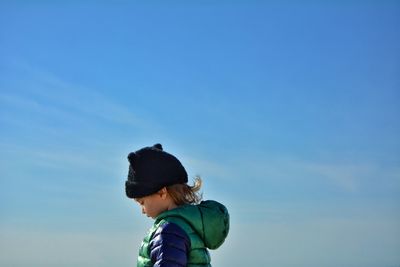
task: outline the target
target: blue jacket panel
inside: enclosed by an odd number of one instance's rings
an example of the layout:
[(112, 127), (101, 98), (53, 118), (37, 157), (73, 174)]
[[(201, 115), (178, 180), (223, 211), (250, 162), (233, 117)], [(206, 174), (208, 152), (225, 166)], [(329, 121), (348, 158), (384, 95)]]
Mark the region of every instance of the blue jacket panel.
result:
[(187, 267), (187, 255), (190, 250), (190, 246), (191, 246), (189, 237), (183, 229), (174, 223), (167, 222), (159, 227), (154, 234), (152, 239), (149, 244), (150, 252), (150, 256), (151, 260), (155, 267)]

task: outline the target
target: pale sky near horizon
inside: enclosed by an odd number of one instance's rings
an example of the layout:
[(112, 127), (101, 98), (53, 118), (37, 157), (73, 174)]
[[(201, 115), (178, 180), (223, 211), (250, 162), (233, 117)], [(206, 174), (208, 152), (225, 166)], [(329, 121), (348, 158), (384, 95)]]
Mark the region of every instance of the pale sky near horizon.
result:
[(191, 177), (200, 174), (204, 181), (203, 194), (205, 199), (215, 199), (225, 204), (231, 212), (231, 232), (225, 244), (211, 255), (215, 267), (248, 266), (306, 267), (399, 267), (400, 260), (400, 3), (396, 1), (220, 1), (148, 1), (72, 1), (68, 3), (51, 3), (47, 1), (0, 1), (0, 266), (26, 267), (69, 266), (80, 267), (135, 266), (139, 244), (152, 222), (140, 214), (140, 208), (124, 196), (124, 182), (128, 171), (127, 153), (157, 143), (181, 160)]

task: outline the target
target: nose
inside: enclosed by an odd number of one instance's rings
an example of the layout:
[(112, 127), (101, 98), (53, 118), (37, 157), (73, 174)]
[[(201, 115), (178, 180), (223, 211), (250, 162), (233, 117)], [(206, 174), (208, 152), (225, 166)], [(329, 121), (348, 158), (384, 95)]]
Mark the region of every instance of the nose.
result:
[(142, 214), (145, 214), (145, 211), (143, 207), (142, 208)]

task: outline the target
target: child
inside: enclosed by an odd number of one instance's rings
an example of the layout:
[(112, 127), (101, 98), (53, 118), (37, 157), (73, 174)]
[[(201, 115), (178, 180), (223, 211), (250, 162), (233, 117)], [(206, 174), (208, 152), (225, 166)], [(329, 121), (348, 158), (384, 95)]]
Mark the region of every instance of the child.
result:
[(205, 267), (211, 267), (210, 258), (207, 248), (216, 249), (224, 242), (229, 230), (229, 215), (227, 209), (220, 203), (213, 201), (203, 201), (197, 205), (201, 198), (198, 193), (201, 186), (200, 178), (196, 179), (194, 186), (187, 185), (188, 177), (185, 169), (177, 158), (164, 151), (160, 143), (150, 147), (145, 147), (128, 155), (129, 165), (128, 179), (125, 184), (126, 195), (138, 202), (142, 209), (142, 213), (154, 219), (154, 224), (143, 241), (139, 251), (137, 266), (174, 267), (188, 266)]

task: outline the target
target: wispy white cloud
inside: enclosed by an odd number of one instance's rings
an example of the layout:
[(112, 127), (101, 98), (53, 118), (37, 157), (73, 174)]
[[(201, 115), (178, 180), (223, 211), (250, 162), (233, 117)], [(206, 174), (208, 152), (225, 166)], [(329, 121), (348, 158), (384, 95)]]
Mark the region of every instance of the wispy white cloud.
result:
[(399, 169), (392, 166), (386, 167), (382, 167), (376, 162), (347, 162), (343, 163), (333, 162), (308, 161), (291, 157), (270, 157), (262, 159), (250, 159), (233, 166), (236, 171), (231, 174), (238, 176), (246, 175), (261, 184), (279, 184), (283, 185), (288, 184), (296, 184), (301, 187), (302, 186), (312, 185), (326, 187), (331, 187), (343, 192), (353, 193), (357, 193), (365, 189), (365, 186), (371, 186), (375, 180), (377, 184), (384, 182), (392, 183), (399, 185), (400, 177)]
[(49, 130), (55, 128), (49, 123), (45, 123), (43, 119), (49, 119), (53, 121), (57, 120), (57, 121), (65, 123), (73, 122), (76, 124), (81, 124), (86, 121), (83, 117), (56, 106), (54, 103), (48, 103), (46, 104), (42, 101), (19, 94), (13, 93), (0, 93), (0, 102), (3, 107), (2, 114), (0, 118), (3, 122), (14, 125), (26, 125), (36, 121), (35, 128), (45, 128)]
[(307, 171), (322, 179), (326, 180), (334, 186), (338, 187), (345, 191), (350, 192), (356, 192), (360, 189), (360, 185), (363, 181), (363, 178), (377, 172), (376, 169), (369, 165), (342, 164), (335, 164), (313, 163), (302, 163), (302, 168)]
[(0, 143), (0, 147), (2, 150), (3, 154), (10, 158), (14, 159), (23, 156), (24, 163), (33, 164), (40, 167), (64, 169), (70, 169), (83, 170), (83, 169), (101, 171), (106, 173), (110, 172), (110, 168), (106, 166), (113, 166), (109, 161), (111, 159), (105, 156), (102, 157), (96, 154), (97, 151), (88, 151), (82, 150), (78, 153), (70, 150), (57, 151), (49, 149), (36, 147), (23, 147), (13, 144)]
[(354, 193), (359, 193), (367, 189), (371, 191), (378, 190), (381, 188), (389, 189), (393, 185), (393, 190), (400, 190), (400, 172), (398, 167), (392, 166), (386, 166), (384, 167), (375, 162), (353, 163), (329, 163), (307, 162), (303, 162), (299, 164), (300, 168), (314, 176), (315, 178), (323, 180), (345, 192)]
[[(93, 167), (106, 169), (111, 165), (104, 163), (106, 153), (126, 152), (121, 149), (127, 137), (127, 132), (135, 132), (135, 138), (139, 138), (141, 133), (160, 133), (160, 129), (146, 118), (139, 118), (133, 109), (126, 107), (116, 99), (108, 97), (94, 89), (67, 82), (49, 72), (22, 61), (14, 62), (12, 67), (19, 71), (20, 79), (11, 76), (7, 83), (10, 88), (3, 88), (0, 93), (0, 122), (7, 130), (1, 137), (1, 145), (3, 149), (3, 159), (10, 156), (26, 155), (28, 161), (49, 167), (61, 168), (67, 165), (88, 169)], [(117, 139), (123, 135), (124, 140)], [(121, 155), (112, 154), (116, 157)]]
[(21, 81), (15, 81), (17, 90), (7, 90), (13, 92), (7, 94), (3, 93), (0, 100), (10, 105), (14, 105), (18, 108), (34, 112), (39, 112), (48, 116), (58, 116), (62, 119), (66, 117), (70, 119), (81, 120), (85, 119), (86, 122), (94, 118), (100, 119), (108, 122), (133, 126), (149, 127), (148, 123), (134, 114), (132, 110), (103, 94), (94, 88), (90, 88), (82, 85), (66, 81), (47, 71), (31, 65), (20, 60), (14, 67), (20, 70)]

